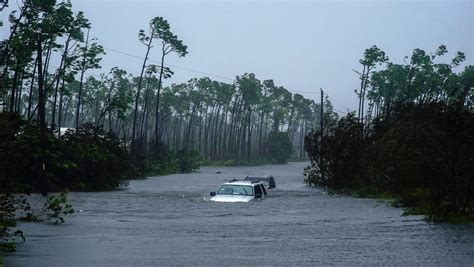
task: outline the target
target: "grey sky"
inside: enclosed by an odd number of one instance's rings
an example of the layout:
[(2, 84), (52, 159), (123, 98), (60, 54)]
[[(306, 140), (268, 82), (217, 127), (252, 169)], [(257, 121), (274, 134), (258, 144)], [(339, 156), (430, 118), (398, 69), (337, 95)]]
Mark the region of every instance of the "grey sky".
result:
[[(358, 79), (352, 69), (359, 69), (358, 61), (364, 50), (374, 44), (384, 50), (393, 61), (400, 62), (416, 48), (434, 51), (441, 44), (445, 44), (449, 50), (448, 61), (458, 51), (466, 52), (467, 64), (473, 64), (474, 31), (473, 27), (474, 1), (286, 1), (205, 1), (183, 1), (71, 0), (75, 9), (84, 11), (92, 26), (91, 35), (97, 38), (104, 47), (142, 56), (145, 48), (137, 39), (138, 30), (147, 28), (149, 20), (156, 16), (161, 16), (168, 20), (174, 32), (188, 45), (189, 53), (185, 58), (169, 57), (167, 63), (232, 78), (246, 72), (254, 72), (260, 80), (274, 79), (276, 84), (281, 85), (292, 91), (318, 92), (320, 87), (340, 103), (333, 103), (338, 110), (345, 110), (345, 106), (355, 110), (357, 101), (353, 90), (358, 87)], [(103, 69), (99, 72), (108, 72), (112, 66), (118, 66), (138, 76), (141, 60), (108, 51), (103, 60)], [(166, 84), (184, 82), (191, 78), (206, 76), (200, 74), (174, 68), (175, 74)], [(159, 60), (159, 48), (151, 52), (151, 58)], [(306, 97), (318, 100), (319, 94), (301, 93)]]

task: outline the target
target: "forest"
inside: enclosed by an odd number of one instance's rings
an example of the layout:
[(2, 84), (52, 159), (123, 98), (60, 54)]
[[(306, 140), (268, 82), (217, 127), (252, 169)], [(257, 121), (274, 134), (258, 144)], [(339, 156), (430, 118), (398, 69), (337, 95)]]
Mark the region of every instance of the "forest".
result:
[(360, 78), (360, 88), (356, 91), (359, 101), (359, 110), (338, 119), (324, 118), (324, 128), (315, 129), (306, 136), (305, 148), (311, 160), (311, 165), (305, 170), (306, 184), (323, 186), (335, 193), (345, 193), (363, 197), (389, 198), (395, 206), (406, 207), (406, 214), (424, 214), (429, 221), (465, 222), (474, 220), (474, 89), (474, 66), (459, 67), (466, 57), (462, 52), (457, 52), (454, 58), (446, 60), (448, 51), (446, 46), (442, 45), (436, 51), (429, 53), (420, 49), (414, 49), (412, 55), (402, 64), (392, 63), (384, 52), (376, 46), (366, 49), (362, 58), (359, 62), (362, 70), (357, 72)]
[[(152, 175), (195, 171), (201, 164), (240, 165), (271, 163), (285, 163), (289, 158), (305, 159), (304, 136), (319, 124), (320, 105), (268, 80), (260, 80), (252, 73), (239, 74), (232, 83), (213, 80), (206, 77), (192, 79), (187, 82), (163, 86), (165, 80), (171, 80), (174, 72), (166, 63), (167, 56), (171, 54), (184, 58), (188, 52), (184, 41), (174, 34), (167, 20), (158, 16), (151, 19), (144, 29), (137, 29), (137, 41), (144, 45), (140, 73), (130, 73), (118, 66), (99, 75), (95, 74), (106, 54), (106, 49), (90, 34), (91, 24), (82, 11), (74, 12), (70, 1), (41, 0), (25, 0), (0, 23), (0, 27), (9, 27), (9, 34), (0, 44), (0, 250), (13, 250), (15, 243), (9, 242), (13, 236), (23, 234), (11, 230), (18, 220), (26, 221), (49, 220), (59, 222), (74, 211), (67, 201), (67, 191), (92, 191), (113, 190), (124, 184), (127, 179), (134, 179)], [(34, 214), (24, 194), (36, 192), (46, 195), (52, 192), (64, 192), (57, 196), (51, 195), (40, 214)], [(149, 54), (153, 47), (161, 52), (161, 61), (151, 61)], [(9, 1), (1, 1), (2, 18), (8, 7)], [(326, 99), (325, 110), (332, 112), (332, 104)]]
[[(236, 165), (269, 162), (285, 162), (290, 158), (305, 158), (304, 136), (319, 123), (320, 105), (268, 80), (261, 81), (252, 73), (239, 74), (232, 83), (216, 81), (206, 77), (192, 79), (184, 83), (173, 83), (169, 86), (163, 87), (165, 79), (172, 79), (173, 70), (166, 66), (166, 57), (172, 54), (185, 58), (188, 47), (172, 31), (168, 22), (162, 17), (152, 18), (145, 29), (137, 29), (137, 41), (143, 44), (141, 73), (132, 74), (117, 66), (100, 75), (95, 75), (92, 70), (100, 69), (106, 51), (90, 33), (91, 25), (83, 12), (74, 12), (70, 1), (37, 1), (29, 0), (12, 12), (2, 26), (10, 28), (10, 35), (0, 43), (0, 92), (2, 141), (0, 152), (4, 158), (0, 177), (4, 183), (14, 182), (31, 190), (45, 192), (65, 189), (78, 190), (99, 190), (115, 188), (126, 178), (136, 178), (148, 173), (160, 174), (195, 170), (200, 164), (215, 164)], [(161, 50), (161, 61), (157, 65), (148, 58), (153, 48)], [(332, 113), (331, 103), (326, 99), (325, 109)], [(89, 166), (86, 176), (84, 166)], [(95, 145), (85, 148), (84, 144)], [(123, 162), (120, 169), (117, 162)], [(74, 153), (79, 148), (82, 153)]]
[[(262, 78), (261, 69), (246, 63), (251, 70), (231, 74), (231, 78), (183, 67), (192, 65), (190, 55), (203, 53), (196, 42), (182, 37), (193, 28), (182, 21), (193, 5), (186, 3), (179, 22), (173, 25), (162, 14), (173, 22), (174, 6), (151, 17), (133, 32), (122, 33), (120, 28), (109, 28), (131, 38), (142, 49), (134, 54), (101, 44), (101, 36), (95, 36), (94, 17), (76, 9), (72, 0), (0, 0), (0, 150), (0, 267), (4, 253), (14, 251), (17, 244), (26, 240), (20, 223), (41, 222), (60, 224), (75, 211), (71, 203), (78, 204), (78, 212), (84, 212), (74, 228), (53, 236), (45, 234), (40, 237), (63, 245), (79, 236), (84, 248), (111, 232), (118, 235), (105, 242), (118, 251), (121, 245), (142, 262), (162, 255), (147, 254), (152, 237), (168, 236), (166, 251), (192, 251), (194, 256), (207, 255), (200, 244), (209, 242), (205, 249), (216, 250), (215, 244), (247, 245), (240, 235), (221, 232), (211, 241), (202, 229), (228, 230), (220, 226), (229, 221), (253, 227), (260, 219), (281, 222), (276, 229), (287, 234), (272, 240), (271, 246), (294, 246), (290, 251), (298, 261), (287, 261), (289, 266), (319, 261), (327, 255), (305, 249), (320, 249), (329, 240), (346, 251), (328, 263), (355, 262), (368, 255), (375, 256), (368, 263), (381, 264), (385, 252), (395, 248), (405, 264), (407, 251), (428, 240), (410, 237), (432, 226), (419, 221), (472, 224), (474, 219), (474, 67), (464, 53), (449, 51), (447, 46), (440, 45), (432, 50), (418, 43), (417, 37), (403, 44), (415, 44), (402, 60), (372, 44), (380, 29), (373, 27), (380, 15), (370, 17), (371, 34), (350, 33), (339, 13), (346, 7), (348, 16), (356, 10), (354, 3), (314, 5), (323, 10), (338, 10), (337, 22), (323, 16), (317, 21), (303, 11), (315, 3), (306, 3), (302, 6), (260, 6), (244, 15), (259, 17), (248, 22), (263, 21), (242, 31), (242, 21), (219, 25), (211, 33), (228, 42), (239, 42), (222, 37), (222, 28), (247, 42), (256, 36), (266, 36), (263, 45), (280, 42), (286, 45), (253, 59), (268, 63), (265, 68), (274, 73), (266, 56), (278, 58), (286, 72)], [(239, 205), (232, 213), (210, 205), (202, 189), (221, 178), (220, 166), (247, 166), (238, 169), (265, 171), (264, 164), (285, 164), (290, 161), (302, 161), (270, 169), (275, 172), (291, 167), (280, 187), (269, 194), (268, 209), (249, 218)], [(327, 93), (331, 89), (307, 88), (305, 92), (286, 88), (278, 81), (305, 78), (287, 70), (293, 66), (320, 85), (327, 81), (348, 79), (342, 70), (342, 61), (353, 61), (356, 89), (345, 88), (358, 103), (357, 110), (346, 113), (334, 108)], [(468, 231), (452, 225), (433, 230), (433, 238), (447, 238), (440, 246), (451, 242), (450, 252), (471, 244), (469, 240), (456, 237)], [(357, 201), (352, 197), (376, 199), (402, 209), (405, 215), (423, 215), (405, 220), (391, 216), (402, 210), (389, 208), (373, 214), (370, 206), (347, 204)], [(185, 173), (156, 180), (173, 179), (173, 187), (158, 183), (149, 191), (145, 183), (133, 188), (134, 184), (155, 180), (130, 181), (151, 176)], [(118, 66), (106, 65), (112, 57), (134, 57), (138, 66), (128, 66), (125, 59)], [(201, 10), (248, 11), (248, 6), (236, 4), (223, 8), (210, 5)], [(194, 176), (205, 186), (184, 193), (174, 189), (188, 185)], [(357, 51), (338, 51), (330, 45), (358, 36), (345, 45), (354, 45)], [(287, 14), (291, 9), (302, 18), (276, 23), (277, 14)], [(360, 229), (369, 230), (362, 243), (347, 237)], [(160, 258), (179, 264), (188, 259), (177, 253)], [(87, 227), (104, 221), (111, 231), (104, 234), (98, 226), (95, 233)], [(324, 228), (324, 238), (313, 238), (315, 220)], [(201, 57), (210, 61), (221, 55), (214, 50)], [(222, 250), (220, 257), (237, 257), (234, 250)], [(273, 255), (268, 250), (254, 257), (272, 255), (277, 260), (284, 260), (285, 255)], [(438, 253), (439, 247), (424, 247), (417, 252)], [(302, 95), (321, 92), (321, 100), (316, 101)], [(334, 67), (335, 77), (322, 77), (326, 70)], [(190, 71), (197, 74), (180, 80), (181, 71)], [(360, 60), (347, 60), (352, 52), (362, 54)], [(422, 3), (424, 8), (438, 12), (441, 8)], [(222, 23), (222, 17), (216, 16), (218, 22), (209, 19), (204, 25)], [(366, 8), (383, 12), (388, 5)], [(312, 186), (325, 189), (328, 194), (306, 188)], [(201, 166), (213, 166), (205, 171), (195, 174)], [(343, 199), (327, 196), (334, 194), (349, 195)], [(396, 20), (394, 31), (405, 25)], [(438, 42), (453, 44), (447, 36)], [(388, 232), (380, 233), (380, 221)], [(454, 27), (457, 22), (431, 34)], [(313, 32), (321, 41), (308, 38)], [(331, 41), (322, 38), (319, 34), (335, 38)], [(27, 251), (25, 255), (33, 257), (40, 255)], [(308, 68), (307, 58), (316, 59)], [(142, 245), (129, 250), (130, 243)], [(367, 251), (380, 246), (378, 253)], [(288, 53), (288, 57), (278, 57), (281, 52)], [(210, 43), (205, 34), (199, 37)], [(84, 228), (88, 237), (80, 236)], [(445, 263), (432, 260), (428, 264)]]

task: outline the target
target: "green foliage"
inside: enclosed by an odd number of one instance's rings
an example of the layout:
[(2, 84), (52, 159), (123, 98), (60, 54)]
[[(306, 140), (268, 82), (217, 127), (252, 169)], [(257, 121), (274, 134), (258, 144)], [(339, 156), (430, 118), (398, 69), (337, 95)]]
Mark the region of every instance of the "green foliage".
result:
[(318, 185), (341, 191), (355, 192), (359, 195), (369, 197), (393, 196), (403, 207), (409, 207), (408, 214), (425, 214), (430, 221), (446, 221), (453, 217), (461, 216), (468, 217), (472, 216), (474, 201), (472, 197), (474, 193), (474, 159), (472, 153), (474, 149), (474, 114), (465, 108), (460, 110), (456, 107), (445, 103), (433, 103), (428, 105), (418, 106), (403, 106), (395, 109), (389, 119), (375, 121), (368, 136), (364, 138), (361, 125), (352, 115), (341, 119), (335, 127), (329, 131), (329, 135), (323, 137), (323, 150), (320, 150), (321, 141), (319, 132), (314, 132), (306, 137), (306, 148), (312, 161), (311, 166), (306, 169), (306, 182), (311, 185)]
[(184, 57), (187, 53), (187, 46), (183, 44), (182, 40), (179, 40), (177, 36), (172, 33), (168, 21), (162, 17), (156, 17), (151, 20), (149, 24), (149, 28), (150, 36), (146, 36), (144, 30), (139, 31), (139, 41), (145, 44), (154, 38), (161, 39), (164, 45), (163, 49), (163, 53), (176, 52), (180, 57)]
[(8, 193), (4, 192), (0, 192), (0, 244), (7, 244), (12, 234), (10, 228), (14, 227), (16, 226), (15, 213), (17, 209), (16, 206), (16, 200), (14, 196)]
[(6, 113), (0, 113), (0, 135), (2, 135), (2, 142), (0, 142), (0, 155), (5, 155), (0, 163), (0, 184), (14, 184), (16, 191), (38, 191), (45, 192), (65, 189), (76, 190), (104, 190), (116, 188), (124, 179), (132, 177), (136, 174), (131, 166), (133, 162), (124, 143), (115, 136), (89, 124), (74, 131), (69, 131), (59, 138), (54, 135), (49, 135), (44, 146), (44, 150), (40, 150), (40, 131), (35, 124), (25, 124), (19, 117)]
[(26, 212), (30, 212), (31, 208), (29, 203), (28, 203), (23, 195), (16, 194), (16, 195), (11, 194), (10, 192), (12, 188), (8, 186), (6, 187), (1, 187), (0, 190), (0, 252), (10, 252), (16, 250), (15, 236), (20, 236), (24, 241), (25, 239), (21, 230), (13, 231), (17, 224), (17, 214), (22, 214)]
[(40, 213), (40, 216), (44, 216), (48, 220), (56, 224), (60, 223), (64, 223), (64, 217), (69, 216), (75, 212), (71, 205), (67, 201), (68, 191), (64, 191), (56, 195), (52, 195), (48, 197)]
[(285, 164), (292, 154), (292, 144), (288, 136), (288, 132), (271, 132), (268, 139), (268, 147), (269, 151), (268, 155), (268, 159), (276, 163)]
[[(361, 169), (360, 160), (363, 154), (363, 147), (364, 145), (361, 133), (362, 129), (362, 125), (357, 120), (354, 113), (350, 113), (345, 117), (341, 118), (335, 126), (327, 128), (324, 132), (329, 134), (323, 136), (321, 141), (321, 130), (314, 131), (307, 135), (305, 139), (305, 148), (312, 162), (310, 168), (307, 169), (306, 183), (313, 185), (327, 186), (333, 189), (340, 190), (347, 186), (353, 186), (357, 184), (362, 175), (358, 175), (354, 170)], [(321, 150), (321, 142), (323, 144)], [(321, 154), (325, 156), (320, 157)]]
[(235, 166), (237, 165), (235, 161), (233, 160), (228, 160), (223, 162), (223, 166)]
[[(12, 252), (16, 250), (16, 243), (12, 242), (7, 242), (3, 243), (0, 243), (0, 251), (3, 252)], [(1, 264), (2, 262), (0, 260), (0, 262)], [(1, 257), (0, 259), (1, 260)]]
[(87, 124), (75, 131), (69, 131), (61, 137), (61, 141), (64, 143), (62, 164), (59, 166), (59, 170), (65, 179), (61, 181), (61, 188), (68, 188), (72, 190), (88, 191), (93, 190), (108, 190), (117, 187), (124, 179), (129, 178), (133, 175), (131, 166), (132, 160), (125, 145), (113, 134), (104, 132), (101, 128), (96, 128), (90, 124)]
[(415, 102), (421, 104), (426, 104), (436, 101), (442, 101), (450, 103), (463, 101), (461, 105), (469, 101), (474, 92), (470, 89), (469, 82), (470, 70), (473, 66), (468, 66), (463, 73), (458, 74), (454, 73), (455, 68), (461, 64), (465, 59), (465, 55), (461, 52), (457, 52), (456, 56), (447, 63), (437, 63), (439, 59), (447, 54), (447, 50), (446, 46), (442, 45), (432, 54), (420, 49), (414, 49), (408, 63), (404, 64), (397, 64), (387, 61), (386, 68), (373, 72), (369, 82), (370, 86), (367, 95), (371, 112), (375, 111), (375, 117), (381, 114), (389, 116), (395, 106), (401, 104), (406, 105)]
[(197, 170), (199, 167), (200, 157), (198, 151), (193, 149), (192, 151), (181, 150), (177, 153), (176, 160), (176, 164), (180, 173), (185, 173), (191, 172)]
[(64, 217), (71, 215), (75, 211), (67, 201), (67, 192), (65, 191), (56, 195), (52, 195), (47, 198), (41, 210), (37, 211), (33, 210), (30, 204), (23, 194), (11, 194), (10, 191), (14, 191), (14, 188), (0, 188), (0, 252), (11, 252), (16, 250), (17, 239), (14, 237), (20, 237), (25, 242), (25, 238), (22, 231), (18, 229), (13, 229), (17, 226), (17, 221), (26, 221), (30, 222), (47, 221), (51, 222), (55, 224), (64, 223)]
[(371, 68), (378, 64), (382, 64), (384, 62), (388, 61), (388, 57), (385, 54), (385, 52), (378, 48), (378, 47), (374, 45), (370, 48), (365, 50), (364, 52), (364, 56), (360, 61), (359, 59), (359, 63), (368, 68)]
[[(333, 124), (326, 124), (322, 138), (320, 130), (311, 132), (305, 139), (305, 148), (311, 158), (311, 165), (305, 171), (307, 184), (324, 186), (336, 191), (351, 192), (358, 196), (378, 197), (389, 194), (395, 199), (394, 203), (407, 207), (407, 213), (425, 214), (430, 221), (446, 221), (454, 217), (472, 218), (474, 209), (474, 160), (472, 151), (474, 151), (473, 135), (474, 124), (473, 101), (474, 72), (472, 66), (467, 66), (459, 75), (452, 70), (466, 59), (463, 53), (458, 52), (449, 64), (434, 61), (447, 53), (447, 48), (441, 45), (436, 52), (430, 54), (420, 49), (414, 49), (408, 64), (396, 64), (389, 62), (384, 52), (375, 47), (366, 50), (360, 62), (365, 68), (361, 76), (361, 89), (358, 93), (360, 99), (358, 118), (352, 113)], [(365, 94), (368, 87), (368, 113), (364, 118)], [(386, 68), (375, 71), (375, 65), (386, 63)]]

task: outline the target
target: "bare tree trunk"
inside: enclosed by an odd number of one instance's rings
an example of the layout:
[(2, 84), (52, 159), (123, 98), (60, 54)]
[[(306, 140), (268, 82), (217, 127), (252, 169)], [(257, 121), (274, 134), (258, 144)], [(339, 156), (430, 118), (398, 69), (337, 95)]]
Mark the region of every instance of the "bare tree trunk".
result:
[[(83, 85), (83, 81), (85, 70), (86, 53), (84, 53), (83, 57), (83, 61), (81, 72), (80, 80), (78, 97), (78, 101), (76, 111), (75, 127), (76, 129), (79, 128), (80, 125), (79, 124), (80, 110), (82, 98)], [(89, 36), (89, 32), (88, 30), (87, 37), (85, 47), (86, 51), (88, 48)]]
[(38, 63), (37, 59), (34, 64), (33, 73), (31, 79), (31, 81), (29, 93), (28, 105), (27, 118), (30, 118), (31, 109), (32, 103), (32, 99), (34, 83), (36, 73), (37, 65), (37, 61)]
[(59, 68), (59, 72), (57, 77), (56, 82), (54, 93), (54, 97), (52, 113), (52, 124), (55, 124), (55, 118), (57, 102), (58, 92), (59, 85), (61, 78), (62, 77), (64, 73), (63, 66), (67, 58), (67, 52), (69, 48), (69, 44), (71, 37), (70, 35), (69, 35), (66, 41), (64, 51), (61, 60)]
[(158, 86), (156, 102), (155, 123), (155, 152), (158, 153), (160, 139), (159, 130), (159, 112), (160, 94), (162, 85), (162, 81), (164, 69), (164, 59), (166, 54), (165, 51), (165, 44), (163, 41), (162, 48), (162, 52), (161, 65)]
[(40, 126), (41, 131), (45, 132), (46, 130), (45, 119), (45, 105), (44, 82), (42, 58), (42, 51), (41, 40), (42, 42), (41, 34), (37, 33), (37, 49), (38, 59), (37, 57), (38, 63), (38, 118)]
[(247, 149), (247, 159), (248, 163), (250, 163), (251, 153), (251, 138), (252, 134), (251, 119), (251, 113), (250, 106), (247, 111), (248, 115), (248, 132)]
[(16, 89), (18, 80), (19, 70), (19, 63), (18, 60), (15, 68), (15, 72), (12, 85), (10, 99), (10, 105), (9, 109), (10, 113), (13, 113), (15, 110), (15, 103)]
[(151, 48), (151, 44), (153, 39), (151, 36), (147, 45), (147, 50), (142, 66), (141, 73), (139, 79), (137, 91), (135, 99), (135, 104), (133, 120), (132, 133), (132, 151), (134, 151), (135, 133), (138, 109), (139, 96), (140, 94), (141, 86), (143, 78), (143, 74), (146, 67), (146, 63), (148, 59), (148, 56)]
[(19, 88), (19, 90), (17, 90), (18, 94), (17, 97), (16, 112), (18, 112), (18, 114), (21, 114), (21, 110), (22, 98), (21, 100), (23, 86), (25, 77), (24, 72), (26, 67), (23, 67), (21, 74), (21, 80)]

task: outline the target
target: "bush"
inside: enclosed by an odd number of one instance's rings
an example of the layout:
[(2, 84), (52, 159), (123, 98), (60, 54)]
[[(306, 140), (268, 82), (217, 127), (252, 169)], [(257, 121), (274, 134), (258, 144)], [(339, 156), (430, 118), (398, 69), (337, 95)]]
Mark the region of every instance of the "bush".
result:
[(59, 138), (49, 133), (42, 133), (38, 126), (32, 123), (27, 124), (17, 115), (6, 113), (0, 113), (0, 155), (2, 159), (0, 163), (0, 186), (4, 187), (8, 186), (15, 192), (41, 192), (45, 194), (52, 191), (60, 191), (67, 189), (80, 191), (89, 190), (106, 190), (116, 188), (124, 179), (132, 177), (137, 174), (130, 154), (124, 143), (115, 136), (105, 132), (101, 129), (88, 124), (76, 131), (71, 130)]
[(330, 133), (322, 138), (323, 147), (321, 151), (321, 140), (319, 132), (312, 132), (306, 138), (305, 147), (311, 159), (311, 166), (305, 170), (306, 184), (326, 186), (337, 191), (368, 192), (375, 196), (382, 194), (393, 195), (403, 206), (411, 208), (409, 212), (423, 213), (431, 220), (448, 220), (454, 216), (473, 217), (474, 197), (474, 113), (465, 108), (444, 103), (431, 103), (423, 105), (411, 105), (398, 106), (389, 117), (377, 119), (364, 130), (353, 114), (339, 120), (335, 126), (324, 131)]
[(307, 184), (325, 186), (337, 190), (356, 187), (357, 185), (361, 184), (361, 180), (364, 176), (361, 159), (364, 152), (364, 142), (362, 136), (362, 125), (358, 122), (353, 113), (351, 113), (346, 117), (342, 118), (337, 122), (336, 126), (325, 131), (331, 134), (325, 135), (322, 140), (323, 145), (321, 149), (321, 130), (313, 131), (305, 137), (305, 148), (311, 160), (311, 166), (305, 170), (305, 180)]
[(129, 178), (136, 173), (132, 165), (132, 159), (124, 143), (119, 140), (115, 135), (104, 132), (101, 128), (96, 128), (87, 123), (85, 126), (74, 131), (70, 130), (60, 138), (64, 145), (63, 150), (64, 159), (62, 167), (59, 171), (64, 176), (60, 182), (62, 188), (68, 188), (72, 190), (86, 191), (105, 190), (112, 189), (116, 187), (125, 179)]

